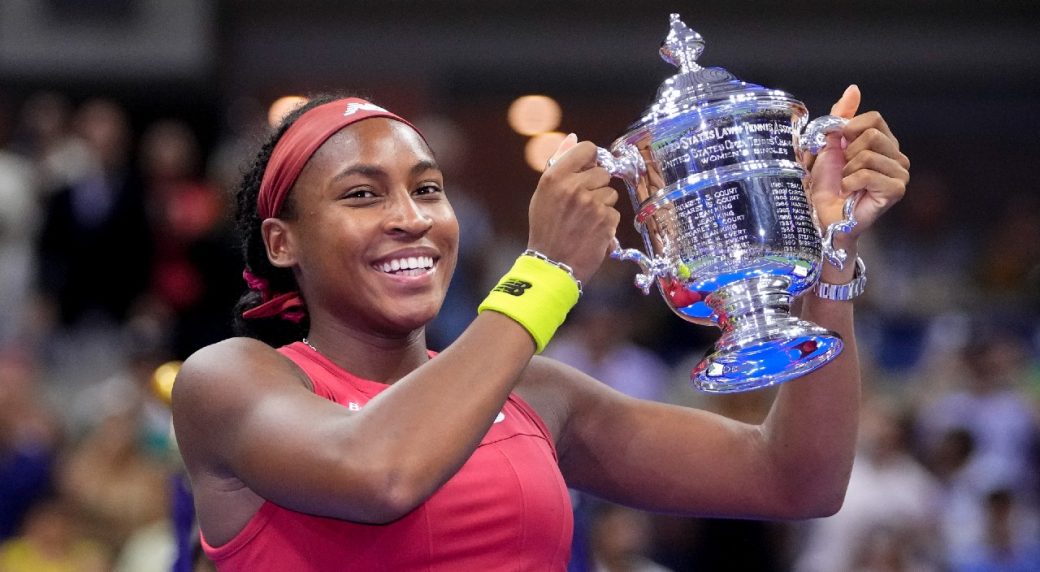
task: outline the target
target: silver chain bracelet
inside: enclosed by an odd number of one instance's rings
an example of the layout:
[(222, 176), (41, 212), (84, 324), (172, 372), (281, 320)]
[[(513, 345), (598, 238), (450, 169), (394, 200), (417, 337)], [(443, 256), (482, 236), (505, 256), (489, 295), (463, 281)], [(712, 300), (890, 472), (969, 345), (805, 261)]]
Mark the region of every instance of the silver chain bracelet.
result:
[(577, 286), (579, 294), (579, 298), (583, 293), (583, 284), (574, 274), (572, 267), (564, 263), (556, 261), (548, 257), (544, 254), (534, 249), (526, 249), (521, 255), (535, 257), (536, 258), (559, 268), (564, 271), (573, 279)]

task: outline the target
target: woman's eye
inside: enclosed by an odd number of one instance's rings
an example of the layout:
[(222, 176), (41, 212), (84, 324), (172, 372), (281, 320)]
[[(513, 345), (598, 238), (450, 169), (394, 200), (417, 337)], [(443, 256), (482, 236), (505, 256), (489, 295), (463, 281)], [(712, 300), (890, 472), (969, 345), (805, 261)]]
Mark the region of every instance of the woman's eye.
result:
[(415, 192), (418, 195), (429, 195), (433, 194), (442, 193), (443, 191), (441, 187), (437, 185), (433, 184), (424, 184), (418, 188)]
[(376, 196), (370, 189), (362, 188), (358, 188), (356, 189), (352, 189), (344, 194), (342, 197), (344, 199), (366, 199), (373, 198)]

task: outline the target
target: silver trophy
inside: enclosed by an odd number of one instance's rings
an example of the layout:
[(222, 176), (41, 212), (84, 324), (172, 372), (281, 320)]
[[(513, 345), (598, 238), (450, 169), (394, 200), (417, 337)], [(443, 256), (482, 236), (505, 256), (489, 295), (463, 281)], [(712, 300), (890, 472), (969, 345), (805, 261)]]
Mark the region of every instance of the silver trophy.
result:
[(643, 116), (607, 150), (599, 149), (599, 163), (625, 182), (633, 202), (636, 228), (642, 235), (649, 255), (635, 249), (624, 249), (615, 241), (614, 258), (637, 262), (642, 270), (635, 283), (647, 294), (655, 281), (670, 308), (688, 322), (721, 327), (722, 337), (690, 374), (694, 387), (707, 392), (736, 392), (774, 385), (812, 371), (834, 358), (844, 347), (839, 334), (790, 315), (792, 300), (817, 282), (824, 258), (841, 268), (846, 252), (832, 248), (833, 234), (851, 229), (854, 198), (845, 203), (845, 220), (830, 226), (823, 237), (802, 183), (807, 173), (796, 159), (796, 149), (814, 153), (824, 146), (826, 135), (841, 128), (847, 120), (825, 115), (806, 126), (806, 105), (784, 92), (741, 81), (722, 68), (703, 68), (695, 62), (704, 49), (703, 39), (672, 13), (671, 30), (661, 48), (662, 58), (680, 68), (678, 73), (661, 84), (656, 99)]

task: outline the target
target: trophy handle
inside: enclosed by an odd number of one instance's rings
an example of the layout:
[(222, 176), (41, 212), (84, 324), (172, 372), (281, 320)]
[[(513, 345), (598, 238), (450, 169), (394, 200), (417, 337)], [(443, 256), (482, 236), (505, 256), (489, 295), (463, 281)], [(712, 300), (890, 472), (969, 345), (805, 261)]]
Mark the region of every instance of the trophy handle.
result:
[[(635, 145), (625, 143), (616, 145), (613, 153), (598, 146), (596, 156), (598, 165), (606, 169), (612, 176), (622, 179), (631, 188), (637, 187), (641, 179), (646, 173), (646, 164)], [(635, 276), (634, 283), (644, 294), (648, 294), (656, 278), (673, 274), (666, 260), (648, 256), (638, 249), (624, 249), (616, 237), (612, 241), (611, 257), (618, 260), (636, 262), (643, 272)]]
[(620, 178), (628, 185), (633, 188), (637, 187), (641, 179), (646, 173), (646, 165), (637, 148), (633, 145), (627, 143), (616, 145), (613, 153), (601, 147), (597, 147), (596, 156), (597, 164), (605, 169), (614, 177)]
[(635, 275), (634, 284), (640, 289), (644, 295), (649, 294), (650, 289), (656, 279), (660, 277), (674, 277), (674, 273), (667, 259), (648, 256), (641, 251), (633, 248), (626, 249), (622, 247), (618, 239), (614, 236), (612, 243), (611, 257), (617, 260), (634, 262), (640, 266), (642, 273)]
[[(843, 220), (829, 224), (822, 236), (822, 249), (824, 257), (834, 266), (840, 270), (844, 268), (847, 257), (846, 249), (834, 248), (834, 241), (836, 233), (849, 233), (857, 223), (854, 216), (854, 210), (861, 193), (857, 192), (847, 199), (843, 206)], [(839, 131), (848, 123), (847, 119), (833, 115), (825, 115), (811, 121), (806, 127), (799, 140), (799, 147), (802, 151), (816, 154), (826, 146), (826, 135)]]

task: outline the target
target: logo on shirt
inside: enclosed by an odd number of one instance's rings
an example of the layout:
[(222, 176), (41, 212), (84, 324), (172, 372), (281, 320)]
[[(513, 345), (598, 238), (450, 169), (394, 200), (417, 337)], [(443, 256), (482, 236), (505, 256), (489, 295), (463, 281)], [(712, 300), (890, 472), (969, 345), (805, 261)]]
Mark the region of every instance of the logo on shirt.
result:
[(495, 424), (499, 423), (505, 420), (505, 417), (504, 412), (500, 411), (497, 415), (494, 421), (494, 425)]
[(532, 284), (526, 281), (515, 279), (507, 279), (497, 286), (494, 291), (502, 292), (510, 295), (519, 297), (525, 293), (527, 289), (531, 288)]

